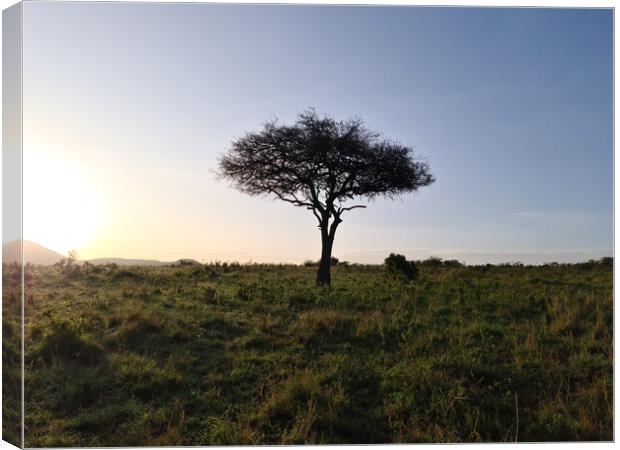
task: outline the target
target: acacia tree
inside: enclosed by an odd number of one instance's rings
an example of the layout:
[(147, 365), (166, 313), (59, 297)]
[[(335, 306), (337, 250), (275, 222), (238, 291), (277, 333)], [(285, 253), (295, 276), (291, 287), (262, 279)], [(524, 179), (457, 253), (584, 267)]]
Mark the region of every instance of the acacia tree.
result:
[(367, 207), (358, 200), (382, 197), (393, 199), (404, 193), (412, 192), (435, 181), (426, 162), (415, 159), (412, 148), (382, 138), (380, 134), (368, 130), (360, 119), (337, 121), (329, 116), (319, 116), (313, 109), (301, 113), (294, 125), (282, 125), (275, 120), (265, 124), (262, 130), (250, 133), (233, 141), (230, 148), (220, 157), (218, 173), (221, 178), (229, 180), (235, 188), (250, 195), (269, 195), (275, 198), (312, 211), (317, 220), (321, 235), (322, 249), (316, 280), (317, 285), (329, 285), (331, 281), (330, 271), (332, 250), (335, 234), (345, 212)]

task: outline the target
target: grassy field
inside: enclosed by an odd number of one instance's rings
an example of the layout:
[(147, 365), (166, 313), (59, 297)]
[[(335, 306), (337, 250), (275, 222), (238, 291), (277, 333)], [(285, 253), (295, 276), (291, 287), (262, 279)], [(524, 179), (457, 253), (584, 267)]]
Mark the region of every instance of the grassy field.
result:
[(22, 446), (22, 426), (21, 406), (22, 394), (21, 321), (21, 304), (20, 300), (21, 292), (20, 286), (21, 278), (21, 271), (18, 266), (3, 265), (2, 280), (2, 297), (3, 302), (2, 315), (2, 439), (11, 443), (18, 447)]
[[(188, 265), (172, 267), (28, 267), (26, 273), (26, 446), (74, 446), (341, 443), (611, 440), (613, 412), (612, 343), (613, 324), (612, 269), (609, 264), (591, 263), (582, 265), (450, 267), (420, 267), (418, 277), (413, 283), (388, 277), (383, 266), (335, 266), (332, 289), (314, 287), (315, 267), (264, 265)], [(5, 288), (4, 311), (18, 298)], [(5, 333), (18, 329), (5, 314)], [(6, 280), (16, 268), (4, 266)]]

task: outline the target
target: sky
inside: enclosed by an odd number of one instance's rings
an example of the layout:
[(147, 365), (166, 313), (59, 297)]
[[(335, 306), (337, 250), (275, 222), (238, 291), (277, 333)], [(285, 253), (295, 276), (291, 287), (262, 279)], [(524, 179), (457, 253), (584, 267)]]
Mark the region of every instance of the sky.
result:
[(62, 253), (76, 249), (80, 258), (118, 257), (172, 260), (184, 257), (204, 261), (300, 262), (320, 256), (320, 236), (310, 211), (270, 199), (245, 196), (214, 176), (218, 157), (237, 138), (274, 118), (289, 124), (308, 106), (339, 119), (359, 116), (372, 129), (412, 147), (430, 165), (437, 182), (397, 201), (377, 200), (344, 216), (335, 239), (334, 256), (353, 262), (379, 263), (392, 251), (420, 260), (432, 255), (471, 263), (577, 261), (613, 254), (612, 10), (575, 9), (301, 6), (29, 2), (24, 5), (23, 91), (24, 97), (24, 237)]

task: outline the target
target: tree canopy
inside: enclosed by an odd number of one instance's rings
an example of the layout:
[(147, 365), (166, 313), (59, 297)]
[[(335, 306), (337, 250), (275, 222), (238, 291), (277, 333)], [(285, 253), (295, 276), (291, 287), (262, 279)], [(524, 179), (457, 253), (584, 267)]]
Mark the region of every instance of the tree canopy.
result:
[(251, 195), (273, 194), (276, 198), (321, 212), (325, 211), (335, 216), (351, 208), (343, 203), (358, 198), (395, 197), (433, 183), (434, 178), (425, 162), (415, 159), (413, 149), (393, 141), (382, 139), (380, 134), (369, 131), (360, 119), (337, 121), (328, 116), (320, 116), (312, 109), (301, 114), (294, 125), (279, 124), (276, 120), (266, 123), (262, 131), (249, 133), (233, 142), (231, 148), (220, 160), (220, 175), (230, 180), (237, 189)]

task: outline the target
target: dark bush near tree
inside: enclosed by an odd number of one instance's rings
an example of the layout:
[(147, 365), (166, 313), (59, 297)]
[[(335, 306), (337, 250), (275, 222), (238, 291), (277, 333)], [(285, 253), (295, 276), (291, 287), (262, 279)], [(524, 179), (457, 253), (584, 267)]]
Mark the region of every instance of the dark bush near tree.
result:
[(405, 256), (398, 254), (391, 253), (385, 260), (385, 264), (387, 272), (392, 276), (402, 278), (408, 280), (412, 280), (416, 278), (417, 274), (417, 268), (414, 261), (410, 261), (406, 260)]
[(600, 264), (607, 267), (613, 267), (613, 257), (604, 257), (600, 259)]
[(419, 262), (420, 267), (421, 266), (428, 267), (441, 267), (443, 264), (443, 260), (438, 257), (432, 256), (424, 260)]

